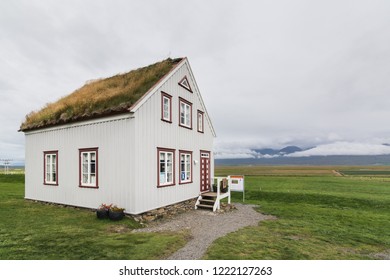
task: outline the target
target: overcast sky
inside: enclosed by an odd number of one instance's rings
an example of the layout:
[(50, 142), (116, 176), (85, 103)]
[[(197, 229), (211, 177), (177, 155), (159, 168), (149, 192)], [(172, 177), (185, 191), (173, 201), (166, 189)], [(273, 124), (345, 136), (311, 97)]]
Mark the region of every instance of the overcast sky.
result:
[(381, 143), (390, 143), (390, 1), (341, 1), (279, 1), (275, 0), (263, 1), (117, 1), (100, 0), (82, 1), (35, 1), (5, 0), (0, 2), (0, 158), (8, 157), (16, 159), (24, 159), (24, 134), (17, 131), (26, 114), (56, 100), (80, 87), (88, 80), (109, 76), (160, 61), (168, 57), (188, 57), (217, 134), (215, 150), (221, 153), (241, 154), (252, 148), (280, 148), (287, 145), (297, 145), (302, 147), (319, 146), (323, 155), (328, 147), (339, 152), (352, 142), (359, 151), (390, 153), (386, 149), (379, 151)]

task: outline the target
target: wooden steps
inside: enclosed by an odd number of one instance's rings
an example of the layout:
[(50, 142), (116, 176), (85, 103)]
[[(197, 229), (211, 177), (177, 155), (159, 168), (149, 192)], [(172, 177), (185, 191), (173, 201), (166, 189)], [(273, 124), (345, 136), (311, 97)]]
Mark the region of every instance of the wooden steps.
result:
[(212, 210), (213, 212), (215, 203), (216, 203), (217, 193), (210, 192), (204, 193), (200, 194), (195, 206), (195, 209), (199, 208), (211, 210)]

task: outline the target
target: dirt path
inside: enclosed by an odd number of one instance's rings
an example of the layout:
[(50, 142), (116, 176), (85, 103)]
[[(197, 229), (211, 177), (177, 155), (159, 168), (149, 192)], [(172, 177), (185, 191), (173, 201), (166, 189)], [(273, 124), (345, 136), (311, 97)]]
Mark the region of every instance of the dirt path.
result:
[(335, 176), (340, 177), (345, 176), (336, 170), (332, 170), (332, 172)]
[(213, 241), (220, 237), (244, 227), (258, 225), (259, 221), (273, 218), (274, 217), (264, 215), (254, 210), (252, 205), (235, 204), (236, 210), (223, 213), (215, 213), (203, 210), (195, 210), (179, 215), (172, 219), (153, 222), (146, 228), (136, 230), (136, 232), (148, 232), (171, 231), (176, 231), (185, 229), (190, 231), (193, 238), (182, 248), (166, 259), (175, 260), (193, 260), (202, 258), (206, 251)]

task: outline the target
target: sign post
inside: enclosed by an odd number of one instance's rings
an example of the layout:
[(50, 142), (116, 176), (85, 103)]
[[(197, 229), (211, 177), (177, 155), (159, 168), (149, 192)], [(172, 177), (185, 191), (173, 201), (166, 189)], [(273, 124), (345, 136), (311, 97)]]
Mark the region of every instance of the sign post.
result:
[(229, 177), (228, 175), (229, 182), (229, 186), (231, 191), (242, 192), (243, 194), (243, 203), (245, 200), (245, 193), (244, 180), (244, 176), (242, 175), (230, 175)]

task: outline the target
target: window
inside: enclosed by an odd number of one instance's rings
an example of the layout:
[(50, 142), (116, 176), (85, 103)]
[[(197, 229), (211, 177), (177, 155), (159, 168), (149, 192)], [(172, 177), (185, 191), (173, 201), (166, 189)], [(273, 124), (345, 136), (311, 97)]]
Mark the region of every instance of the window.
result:
[(192, 129), (192, 103), (189, 102), (181, 98), (179, 98), (179, 125), (186, 128)]
[(197, 122), (198, 132), (199, 132), (203, 133), (204, 131), (204, 114), (203, 112), (198, 110), (197, 118)]
[(80, 187), (83, 187), (98, 188), (98, 148), (90, 148), (86, 149), (81, 149), (79, 150), (80, 158)]
[(44, 184), (49, 185), (58, 185), (58, 177), (57, 173), (58, 167), (58, 151), (46, 151), (48, 152), (44, 152)]
[(174, 179), (174, 170), (175, 162), (174, 164), (175, 151), (172, 149), (158, 148), (158, 187), (170, 186), (175, 184)]
[(182, 87), (186, 89), (187, 90), (192, 93), (193, 92), (188, 81), (187, 77), (185, 75), (179, 82), (178, 84)]
[(192, 152), (188, 151), (181, 151), (179, 152), (180, 158), (180, 178), (179, 183), (182, 184), (187, 183), (191, 183), (192, 181)]
[(172, 108), (171, 110), (172, 102), (171, 104), (172, 96), (164, 92), (162, 92), (161, 107), (161, 119), (164, 121), (168, 122), (172, 122)]

